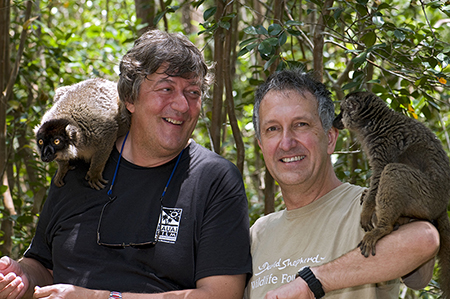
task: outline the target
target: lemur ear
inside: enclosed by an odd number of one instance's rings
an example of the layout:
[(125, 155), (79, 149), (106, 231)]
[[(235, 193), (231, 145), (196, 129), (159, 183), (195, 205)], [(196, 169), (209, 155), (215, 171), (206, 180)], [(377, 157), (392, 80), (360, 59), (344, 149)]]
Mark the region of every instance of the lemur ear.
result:
[(355, 111), (359, 109), (361, 105), (359, 101), (358, 100), (355, 95), (351, 94), (352, 95), (347, 96), (346, 101), (346, 106), (349, 111)]
[(78, 130), (77, 127), (71, 124), (68, 124), (65, 129), (66, 133), (71, 141), (76, 142), (77, 138), (77, 134)]

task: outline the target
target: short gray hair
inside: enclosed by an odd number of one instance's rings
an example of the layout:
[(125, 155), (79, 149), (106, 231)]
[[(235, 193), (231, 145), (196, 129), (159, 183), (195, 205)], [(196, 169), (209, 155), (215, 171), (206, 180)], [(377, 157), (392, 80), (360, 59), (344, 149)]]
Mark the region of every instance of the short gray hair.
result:
[(134, 103), (139, 94), (140, 87), (143, 81), (147, 76), (156, 72), (163, 63), (167, 64), (167, 68), (164, 73), (170, 76), (176, 76), (189, 79), (198, 77), (201, 81), (202, 95), (204, 96), (209, 86), (213, 80), (213, 75), (211, 74), (199, 49), (181, 33), (169, 33), (158, 30), (149, 30), (136, 40), (133, 47), (124, 55), (120, 63), (120, 72), (118, 86), (119, 98), (124, 102)]
[(316, 99), (318, 103), (318, 111), (321, 121), (323, 129), (327, 132), (332, 126), (333, 121), (335, 117), (334, 104), (330, 97), (331, 93), (327, 89), (325, 85), (314, 78), (313, 75), (304, 72), (299, 69), (294, 69), (292, 70), (283, 70), (270, 75), (268, 79), (261, 85), (257, 89), (255, 93), (255, 101), (253, 111), (253, 123), (257, 139), (261, 141), (260, 122), (260, 118), (259, 111), (262, 100), (268, 92), (272, 90), (277, 91), (294, 90), (302, 94), (305, 92), (310, 92)]

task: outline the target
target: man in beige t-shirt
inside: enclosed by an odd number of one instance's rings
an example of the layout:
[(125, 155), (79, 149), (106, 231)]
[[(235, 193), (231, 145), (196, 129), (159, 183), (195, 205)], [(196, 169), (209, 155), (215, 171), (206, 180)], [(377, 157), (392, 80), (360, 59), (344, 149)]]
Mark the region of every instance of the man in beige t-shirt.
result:
[(407, 275), (406, 285), (413, 288), (423, 288), (431, 279), (435, 256), (439, 246), (439, 236), (437, 230), (428, 222), (418, 221), (404, 225), (377, 243), (376, 255), (365, 258), (357, 247), (364, 233), (359, 224), (361, 208), (360, 199), (363, 188), (340, 182), (334, 172), (330, 156), (333, 152), (339, 131), (331, 126), (334, 116), (334, 106), (324, 85), (314, 80), (311, 76), (295, 71), (282, 71), (272, 76), (256, 91), (254, 113), (254, 126), (267, 168), (280, 186), (287, 209), (258, 219), (251, 229), (253, 269), (253, 275), (246, 289), (246, 298), (254, 299), (271, 298), (283, 299), (290, 298), (374, 298), (398, 298), (399, 278)]

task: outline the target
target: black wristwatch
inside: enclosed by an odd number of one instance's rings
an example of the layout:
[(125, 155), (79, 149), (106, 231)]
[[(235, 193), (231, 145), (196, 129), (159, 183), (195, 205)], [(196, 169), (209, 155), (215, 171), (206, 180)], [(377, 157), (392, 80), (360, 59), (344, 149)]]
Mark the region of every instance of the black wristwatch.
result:
[(310, 289), (313, 293), (316, 299), (318, 299), (322, 298), (325, 294), (321, 283), (310, 269), (310, 267), (302, 267), (298, 272), (296, 276), (296, 278), (301, 277), (308, 285)]

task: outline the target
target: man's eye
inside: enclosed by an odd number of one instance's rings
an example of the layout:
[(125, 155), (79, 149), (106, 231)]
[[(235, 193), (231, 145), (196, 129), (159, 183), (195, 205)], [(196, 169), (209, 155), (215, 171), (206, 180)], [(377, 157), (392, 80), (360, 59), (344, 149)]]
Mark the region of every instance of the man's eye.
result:
[(267, 129), (268, 132), (276, 131), (278, 129), (275, 127), (270, 127), (268, 128)]
[(197, 90), (192, 90), (194, 91), (188, 91), (188, 95), (189, 94), (193, 96), (197, 96), (195, 97), (201, 96), (201, 92)]

